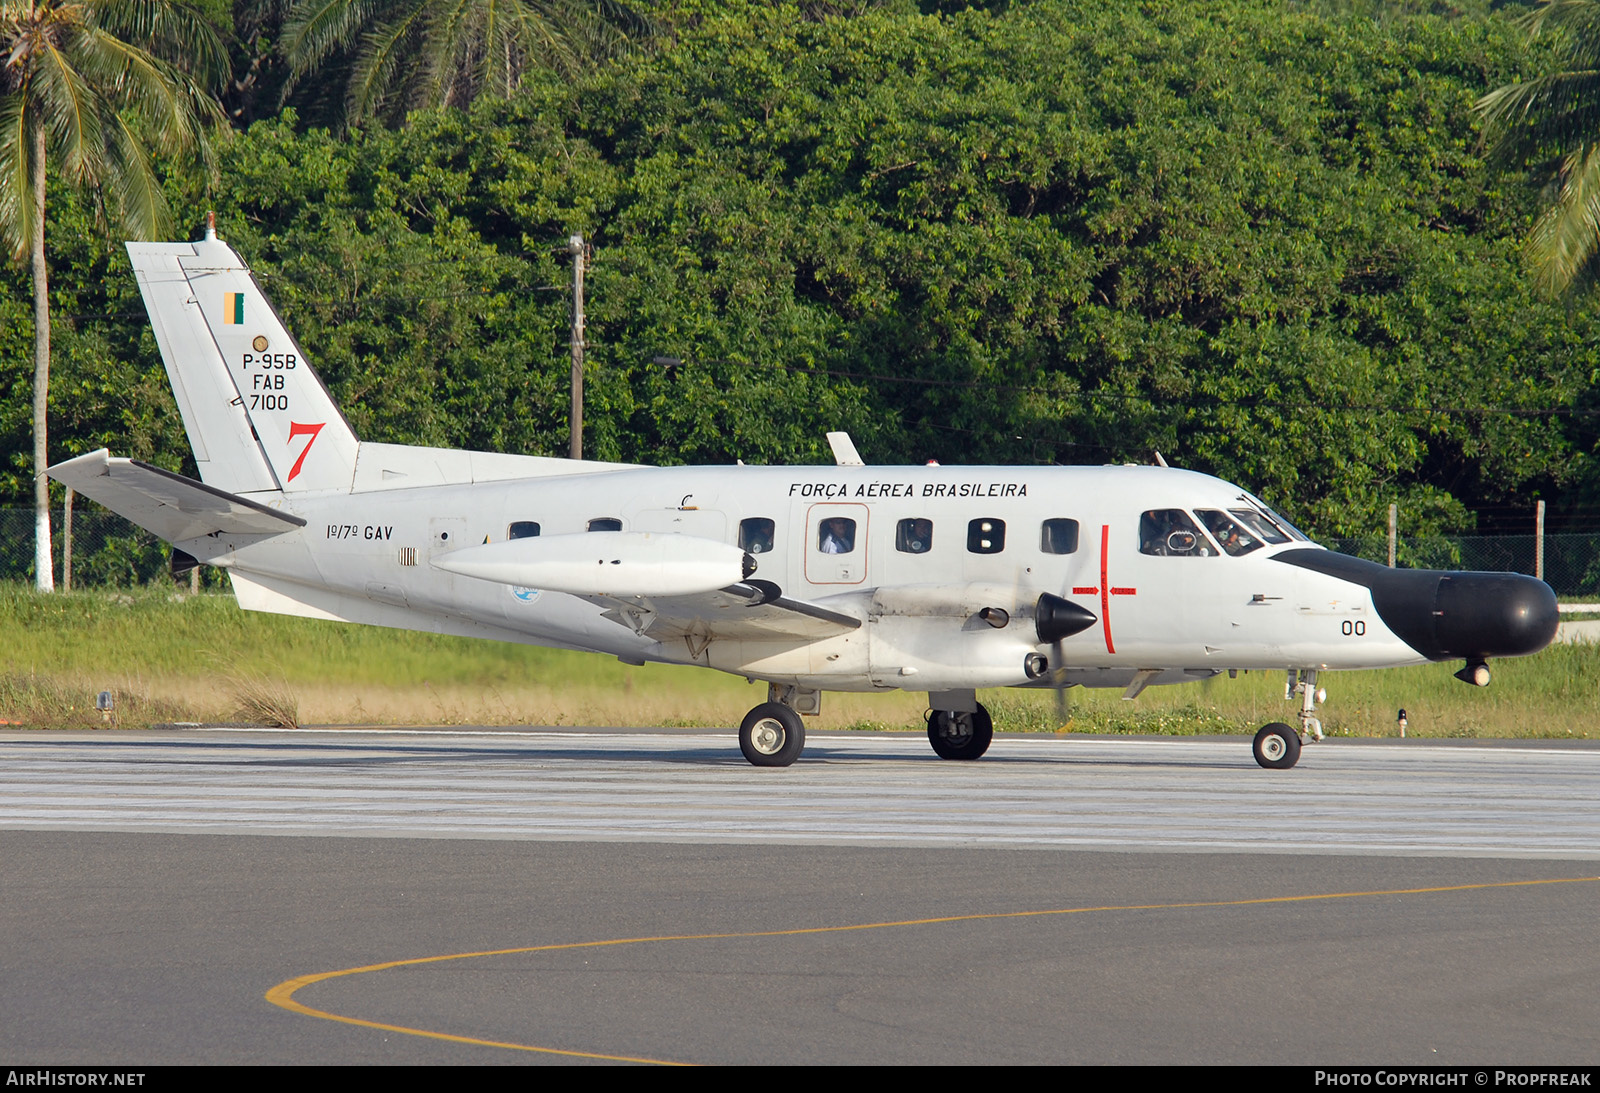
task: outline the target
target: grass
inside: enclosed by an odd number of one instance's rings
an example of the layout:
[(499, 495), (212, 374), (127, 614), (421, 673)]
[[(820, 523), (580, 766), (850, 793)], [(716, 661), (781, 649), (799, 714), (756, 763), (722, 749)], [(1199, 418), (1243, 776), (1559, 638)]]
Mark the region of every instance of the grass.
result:
[[(0, 721), (36, 727), (134, 726), (166, 721), (246, 721), (275, 724), (519, 724), (731, 727), (764, 696), (764, 687), (702, 669), (657, 665), (634, 668), (598, 655), (242, 612), (228, 595), (182, 593), (162, 588), (41, 595), (16, 584), (0, 586)], [(1397, 736), (1396, 710), (1407, 709), (1411, 737), (1588, 737), (1600, 722), (1600, 646), (1560, 645), (1531, 658), (1494, 662), (1494, 684), (1479, 690), (1453, 680), (1454, 664), (1322, 676), (1330, 697), (1319, 713), (1330, 735)], [(1189, 686), (1150, 688), (1135, 702), (1123, 702), (1118, 691), (1070, 691), (1070, 718), (1062, 725), (1050, 692), (1006, 690), (982, 694), (1000, 731), (1198, 734), (1249, 733), (1268, 721), (1291, 721), (1296, 705), (1283, 700), (1284, 674), (1252, 672)], [(925, 696), (897, 692), (879, 695), (829, 694), (814, 727), (921, 731)], [(110, 722), (95, 707), (95, 694), (110, 690), (116, 703)]]

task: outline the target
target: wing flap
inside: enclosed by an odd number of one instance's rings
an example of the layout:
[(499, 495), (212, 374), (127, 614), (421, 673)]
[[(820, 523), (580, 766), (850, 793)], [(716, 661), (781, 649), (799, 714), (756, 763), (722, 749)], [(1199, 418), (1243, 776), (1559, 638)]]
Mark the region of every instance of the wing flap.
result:
[(137, 460), (111, 457), (106, 449), (101, 449), (49, 467), (49, 475), (56, 480), (170, 542), (182, 542), (218, 532), (243, 535), (270, 536), (287, 533), (305, 525), (305, 519)]

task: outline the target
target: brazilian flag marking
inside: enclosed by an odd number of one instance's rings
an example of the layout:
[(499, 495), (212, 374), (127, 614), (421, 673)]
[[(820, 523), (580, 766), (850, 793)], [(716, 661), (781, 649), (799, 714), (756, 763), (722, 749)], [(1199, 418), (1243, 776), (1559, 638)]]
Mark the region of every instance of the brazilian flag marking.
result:
[(224, 322), (229, 325), (242, 325), (244, 321), (244, 294), (236, 292), (225, 293)]

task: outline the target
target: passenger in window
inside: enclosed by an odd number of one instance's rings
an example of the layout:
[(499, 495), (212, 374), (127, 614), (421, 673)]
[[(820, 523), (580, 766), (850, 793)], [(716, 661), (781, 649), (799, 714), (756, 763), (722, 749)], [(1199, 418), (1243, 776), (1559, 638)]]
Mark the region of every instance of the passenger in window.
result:
[(774, 521), (766, 518), (748, 518), (740, 522), (739, 547), (752, 554), (769, 552), (773, 549), (775, 530)]
[(855, 521), (846, 518), (834, 517), (824, 521), (819, 531), (819, 551), (826, 554), (846, 554), (854, 551)]
[(931, 549), (932, 535), (932, 527), (931, 520), (924, 518), (900, 520), (897, 529), (897, 549), (902, 552), (917, 554), (924, 553)]

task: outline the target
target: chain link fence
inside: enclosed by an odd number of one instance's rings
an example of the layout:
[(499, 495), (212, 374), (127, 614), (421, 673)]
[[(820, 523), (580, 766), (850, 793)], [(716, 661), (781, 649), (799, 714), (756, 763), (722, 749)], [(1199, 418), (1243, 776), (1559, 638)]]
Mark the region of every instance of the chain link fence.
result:
[[(122, 587), (145, 585), (158, 580), (170, 580), (170, 546), (152, 534), (120, 516), (105, 511), (74, 511), (72, 531), (72, 564), (71, 583), (73, 587)], [(33, 509), (0, 509), (0, 580), (33, 583), (35, 576), (35, 517)], [(56, 585), (64, 585), (64, 513), (58, 509), (51, 514)]]
[[(170, 579), (170, 546), (120, 516), (101, 511), (78, 511), (74, 513), (72, 583), (76, 587), (123, 587)], [(1399, 538), (1397, 545), (1397, 564), (1407, 567), (1535, 573), (1537, 537), (1533, 535), (1502, 536), (1434, 536)], [(1600, 596), (1600, 534), (1547, 534), (1544, 538), (1544, 578), (1561, 596)], [(0, 580), (33, 582), (34, 515), (32, 509), (0, 509)], [(1384, 564), (1389, 554), (1386, 535), (1366, 537), (1322, 540), (1327, 548)], [(58, 509), (52, 516), (57, 584), (63, 583), (64, 514)], [(220, 573), (202, 566), (202, 585), (221, 585)]]

